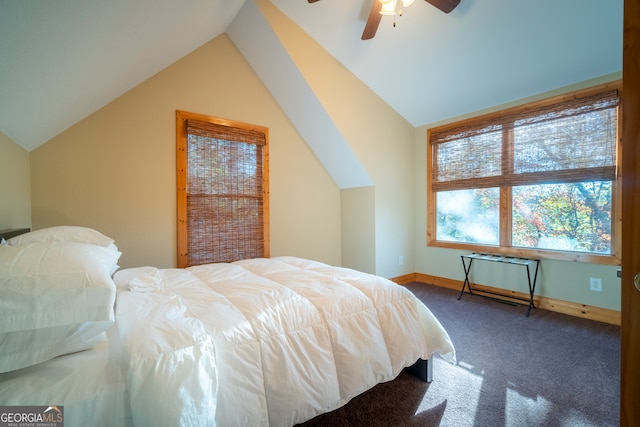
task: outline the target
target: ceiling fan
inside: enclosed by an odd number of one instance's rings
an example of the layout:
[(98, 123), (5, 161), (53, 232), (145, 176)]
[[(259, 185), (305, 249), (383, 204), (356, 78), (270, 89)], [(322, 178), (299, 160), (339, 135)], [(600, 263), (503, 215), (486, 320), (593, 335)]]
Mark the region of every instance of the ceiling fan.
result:
[[(372, 39), (375, 35), (381, 19), (384, 14), (395, 15), (400, 4), (406, 7), (413, 3), (413, 0), (374, 0), (361, 39), (364, 40)], [(450, 12), (459, 4), (460, 0), (424, 0), (447, 14)], [(309, 3), (314, 3), (320, 0), (308, 0)]]

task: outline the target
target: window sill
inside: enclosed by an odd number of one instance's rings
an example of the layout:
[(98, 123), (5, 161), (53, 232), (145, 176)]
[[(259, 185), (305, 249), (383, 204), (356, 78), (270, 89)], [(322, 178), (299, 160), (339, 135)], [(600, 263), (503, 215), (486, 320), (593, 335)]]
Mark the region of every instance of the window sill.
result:
[(439, 241), (432, 241), (427, 243), (427, 247), (437, 247), (477, 252), (484, 252), (492, 254), (544, 260), (555, 260), (617, 266), (621, 266), (621, 261), (620, 257), (612, 255), (605, 255), (580, 252), (531, 249), (470, 244)]

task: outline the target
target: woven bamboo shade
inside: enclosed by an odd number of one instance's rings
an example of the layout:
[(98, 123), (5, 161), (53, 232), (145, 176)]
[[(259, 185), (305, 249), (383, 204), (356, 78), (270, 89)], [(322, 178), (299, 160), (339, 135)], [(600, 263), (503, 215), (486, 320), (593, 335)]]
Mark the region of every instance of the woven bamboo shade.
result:
[(267, 140), (264, 132), (189, 119), (187, 123), (187, 180), (186, 184), (187, 214), (187, 265), (194, 265), (218, 262), (231, 262), (241, 259), (261, 257), (265, 256), (264, 201), (263, 150)]
[(586, 97), (572, 99), (560, 103), (519, 110), (483, 119), (465, 121), (462, 125), (437, 130), (428, 135), (432, 151), (432, 191), (438, 191), (550, 183), (616, 180), (617, 109), (619, 101), (617, 90)]

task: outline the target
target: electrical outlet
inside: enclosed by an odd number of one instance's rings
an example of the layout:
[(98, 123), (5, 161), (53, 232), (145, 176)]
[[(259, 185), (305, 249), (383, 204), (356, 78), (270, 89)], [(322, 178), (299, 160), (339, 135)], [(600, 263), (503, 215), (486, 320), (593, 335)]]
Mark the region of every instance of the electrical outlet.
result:
[(602, 280), (599, 278), (595, 278), (591, 277), (589, 280), (590, 285), (590, 289), (591, 291), (602, 292)]
[(401, 254), (399, 257), (399, 265), (403, 265), (404, 263), (404, 258)]

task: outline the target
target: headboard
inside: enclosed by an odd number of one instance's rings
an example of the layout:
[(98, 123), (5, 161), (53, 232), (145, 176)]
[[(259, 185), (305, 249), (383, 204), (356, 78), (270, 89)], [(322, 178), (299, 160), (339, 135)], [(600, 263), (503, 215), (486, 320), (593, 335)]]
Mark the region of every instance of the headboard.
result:
[(14, 229), (8, 229), (0, 230), (0, 241), (3, 237), (6, 240), (19, 235), (24, 234), (30, 231), (30, 228), (18, 228)]

